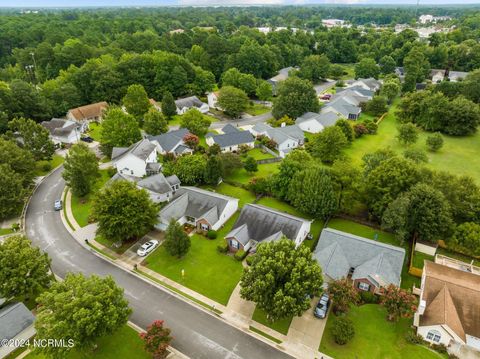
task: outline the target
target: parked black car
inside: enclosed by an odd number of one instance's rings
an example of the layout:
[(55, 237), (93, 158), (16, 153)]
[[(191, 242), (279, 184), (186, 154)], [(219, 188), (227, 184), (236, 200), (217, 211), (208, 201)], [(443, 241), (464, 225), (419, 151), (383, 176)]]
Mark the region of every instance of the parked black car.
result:
[(88, 136), (84, 136), (86, 137), (81, 137), (81, 141), (87, 142), (88, 143), (92, 143), (94, 141), (93, 138), (92, 138)]

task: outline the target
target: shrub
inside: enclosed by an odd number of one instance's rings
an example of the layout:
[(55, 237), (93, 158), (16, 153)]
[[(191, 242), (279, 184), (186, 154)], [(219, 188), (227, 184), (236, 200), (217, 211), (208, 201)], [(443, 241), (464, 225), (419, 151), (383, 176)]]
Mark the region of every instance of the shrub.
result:
[(439, 150), (443, 147), (444, 141), (442, 135), (439, 133), (435, 133), (434, 135), (428, 136), (426, 140), (426, 144), (429, 150), (433, 152), (437, 152)]
[(17, 231), (20, 229), (20, 224), (18, 223), (14, 223), (11, 225), (11, 229), (16, 232)]
[(109, 177), (113, 177), (117, 172), (117, 170), (113, 167), (109, 167), (107, 170), (107, 172), (109, 176)]
[(234, 258), (239, 261), (242, 261), (246, 257), (248, 253), (241, 249), (240, 249), (234, 254)]
[(428, 161), (428, 157), (425, 151), (421, 149), (412, 148), (408, 148), (410, 149), (405, 150), (403, 154), (405, 158), (411, 160), (417, 164), (422, 163), (427, 163)]
[(47, 172), (51, 170), (52, 168), (52, 166), (50, 162), (46, 162), (41, 165), (43, 166), (41, 166), (43, 171)]
[(378, 126), (374, 121), (370, 120), (366, 120), (365, 119), (364, 124), (367, 129), (369, 134), (376, 134), (378, 129)]
[(361, 301), (366, 304), (375, 304), (379, 302), (379, 300), (378, 296), (368, 291), (361, 291), (360, 294)]
[(364, 135), (364, 134), (368, 134), (369, 132), (368, 128), (363, 124), (361, 123), (357, 123), (359, 124), (355, 124), (353, 127), (355, 134), (356, 138), (358, 138)]
[(338, 345), (343, 345), (349, 342), (354, 336), (355, 332), (354, 328), (353, 323), (350, 319), (344, 317), (340, 317), (335, 320), (332, 329), (332, 334), (335, 341)]
[(229, 248), (227, 243), (223, 243), (225, 244), (219, 244), (217, 247), (217, 252), (222, 253), (227, 253)]
[(423, 344), (424, 342), (424, 341), (423, 337), (415, 333), (416, 332), (412, 330), (406, 333), (408, 334), (405, 335), (405, 339), (408, 343), (413, 344)]
[(441, 354), (446, 354), (448, 353), (447, 348), (444, 344), (431, 344), (431, 348)]
[(207, 233), (207, 238), (212, 239), (216, 239), (217, 237), (217, 232), (214, 230), (209, 230)]
[(246, 257), (246, 261), (247, 265), (250, 265), (248, 266), (252, 265), (254, 259), (254, 255), (250, 255)]

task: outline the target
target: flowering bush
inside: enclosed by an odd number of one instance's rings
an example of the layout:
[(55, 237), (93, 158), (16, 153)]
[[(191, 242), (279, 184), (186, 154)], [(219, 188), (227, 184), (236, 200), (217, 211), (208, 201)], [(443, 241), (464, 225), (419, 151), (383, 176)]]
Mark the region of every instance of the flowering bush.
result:
[(167, 357), (168, 351), (168, 346), (172, 339), (170, 335), (170, 329), (163, 327), (164, 321), (162, 320), (156, 320), (147, 328), (147, 332), (139, 334), (141, 338), (144, 342), (145, 350), (152, 355), (154, 359), (162, 359)]

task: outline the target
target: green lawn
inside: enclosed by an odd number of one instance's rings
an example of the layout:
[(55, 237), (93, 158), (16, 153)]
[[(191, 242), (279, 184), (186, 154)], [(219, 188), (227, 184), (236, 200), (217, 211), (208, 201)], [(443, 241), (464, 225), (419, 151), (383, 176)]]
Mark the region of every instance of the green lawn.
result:
[[(242, 264), (234, 259), (233, 256), (218, 253), (216, 249), (218, 245), (224, 243), (224, 237), (230, 230), (239, 214), (237, 212), (218, 232), (217, 239), (213, 240), (208, 239), (202, 235), (196, 234), (191, 237), (191, 246), (188, 253), (183, 257), (179, 259), (168, 254), (163, 245), (157, 249), (146, 259), (147, 267), (205, 296), (222, 304), (226, 305), (231, 294), (240, 279), (243, 269)], [(182, 268), (185, 272), (185, 276), (183, 279), (181, 274)]]
[[(428, 152), (429, 161), (426, 166), (432, 169), (447, 171), (459, 175), (468, 175), (474, 178), (479, 185), (480, 183), (480, 155), (480, 131), (474, 135), (462, 137), (444, 136), (444, 145), (442, 149), (436, 153)], [(401, 145), (396, 139), (398, 125), (395, 114), (399, 101), (400, 100), (396, 100), (389, 110), (389, 113), (380, 124), (376, 135), (367, 135), (355, 140), (349, 148), (344, 152), (351, 158), (353, 163), (359, 166), (361, 165), (363, 155), (387, 147), (400, 154), (404, 152), (406, 147)], [(420, 131), (418, 142), (411, 147), (426, 150), (425, 140), (431, 133)]]
[(276, 163), (262, 164), (258, 165), (258, 171), (253, 173), (248, 173), (245, 169), (241, 168), (233, 171), (231, 175), (226, 178), (227, 179), (236, 182), (244, 184), (249, 183), (250, 180), (255, 177), (267, 177), (277, 172), (280, 162), (274, 162)]
[(92, 122), (89, 125), (89, 130), (87, 134), (96, 141), (98, 141), (99, 142), (101, 138), (101, 129), (102, 127), (100, 123)]
[(86, 196), (81, 198), (72, 194), (72, 209), (73, 215), (78, 224), (83, 227), (89, 224), (88, 219), (90, 215), (91, 211), (92, 203), (92, 198), (97, 191), (103, 187), (106, 182), (110, 179), (110, 177), (107, 170), (100, 170), (101, 175), (97, 181), (92, 192)]
[(214, 187), (212, 186), (204, 186), (203, 188), (223, 194), (229, 196), (239, 199), (239, 208), (243, 207), (245, 204), (252, 203), (255, 199), (255, 195), (251, 192), (240, 187), (233, 186), (224, 182), (219, 185)]
[(253, 116), (255, 116), (267, 113), (267, 112), (271, 111), (271, 108), (261, 104), (257, 104), (255, 103), (247, 108), (245, 111), (247, 113)]
[(280, 320), (273, 322), (268, 321), (267, 318), (266, 313), (262, 310), (258, 308), (256, 308), (253, 315), (252, 319), (257, 322), (266, 326), (276, 331), (285, 335), (287, 335), (289, 327), (293, 318), (294, 317), (291, 317)]
[(257, 160), (267, 159), (274, 158), (274, 156), (267, 152), (265, 152), (260, 148), (255, 148), (249, 151), (248, 152), (248, 156), (252, 157)]
[(405, 248), (405, 260), (401, 275), (401, 287), (407, 289), (411, 289), (414, 283), (419, 288), (420, 279), (409, 274), (407, 265), (410, 254), (410, 247), (406, 242), (402, 247), (392, 234), (370, 227), (344, 219), (334, 218), (328, 222), (328, 227), (332, 228), (356, 235), (373, 240), (377, 234), (377, 240), (381, 242), (400, 247)]
[(413, 259), (413, 266), (420, 269), (423, 269), (424, 265), (424, 260), (434, 261), (434, 256), (429, 255), (421, 252), (415, 251), (414, 250)]
[(411, 344), (405, 341), (405, 336), (412, 324), (413, 319), (405, 318), (400, 319), (399, 322), (388, 322), (386, 319), (386, 312), (384, 308), (375, 304), (367, 304), (360, 306), (353, 306), (347, 315), (353, 322), (355, 330), (355, 335), (351, 342), (344, 345), (339, 345), (335, 343), (331, 332), (333, 323), (336, 317), (331, 312), (328, 319), (319, 350), (323, 353), (335, 358), (350, 359), (429, 359), (445, 358), (439, 354), (430, 350), (423, 346)]
[(35, 175), (38, 176), (44, 176), (60, 165), (64, 162), (64, 157), (60, 156), (61, 155), (54, 154), (51, 160), (49, 161), (44, 160), (38, 161), (35, 163)]
[[(117, 359), (121, 358), (138, 359), (147, 359), (152, 357), (144, 349), (143, 342), (136, 331), (127, 325), (126, 324), (112, 335), (101, 337), (95, 342), (98, 346), (94, 351), (86, 352), (73, 351), (64, 358), (69, 359), (96, 358), (101, 359)], [(26, 358), (31, 359), (46, 359), (47, 357), (41, 354), (29, 353)]]
[(13, 229), (9, 228), (0, 228), (0, 236), (13, 233), (14, 232)]

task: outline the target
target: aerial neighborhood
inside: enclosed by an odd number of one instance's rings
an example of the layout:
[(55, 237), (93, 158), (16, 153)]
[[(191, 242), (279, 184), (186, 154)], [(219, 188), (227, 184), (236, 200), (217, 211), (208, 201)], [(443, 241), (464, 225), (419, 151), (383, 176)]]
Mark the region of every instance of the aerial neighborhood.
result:
[(417, 358), (480, 358), (480, 155), (480, 9), (474, 5), (368, 5), (324, 5), (264, 6), (255, 2), (237, 6), (217, 6), (213, 1), (148, 7), (88, 7), (79, 0), (70, 9), (44, 7), (41, 0), (36, 8), (0, 8), (0, 358), (250, 358), (350, 359)]

